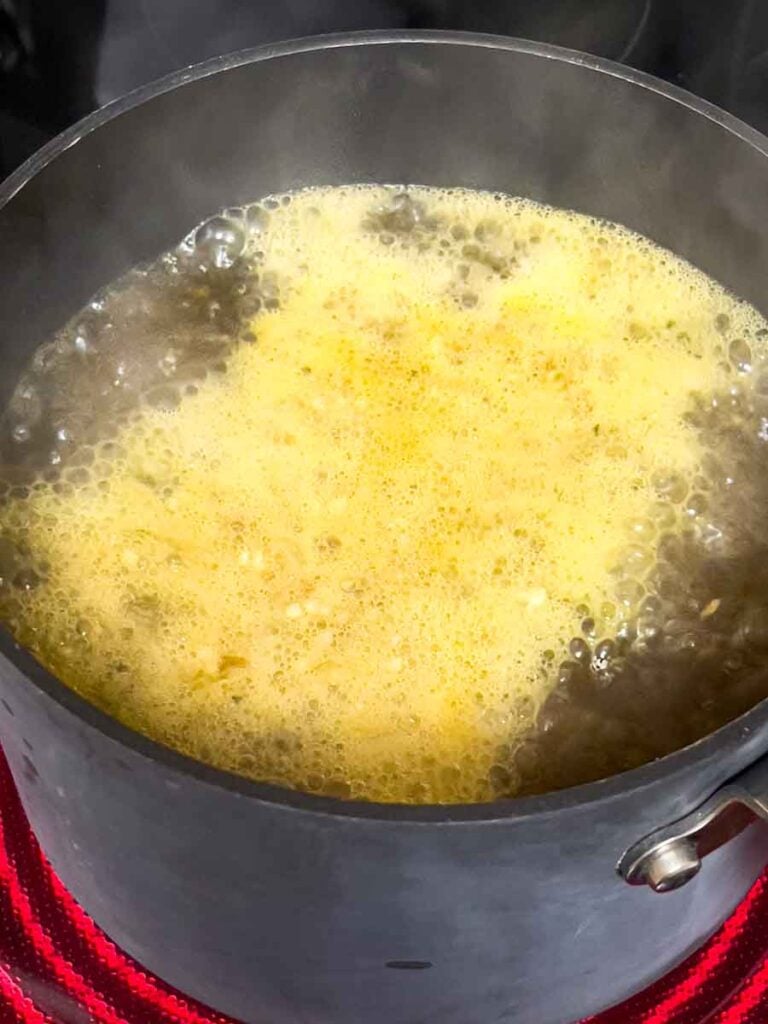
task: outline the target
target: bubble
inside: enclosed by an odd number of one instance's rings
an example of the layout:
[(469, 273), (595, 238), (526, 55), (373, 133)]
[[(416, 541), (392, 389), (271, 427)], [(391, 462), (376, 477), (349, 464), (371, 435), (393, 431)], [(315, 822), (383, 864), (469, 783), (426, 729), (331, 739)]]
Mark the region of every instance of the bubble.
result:
[(35, 385), (24, 378), (22, 378), (12, 396), (8, 406), (8, 412), (10, 416), (17, 419), (27, 426), (35, 426), (39, 421), (42, 414), (42, 401), (38, 390)]
[(178, 389), (172, 386), (157, 387), (147, 394), (146, 399), (147, 405), (152, 408), (167, 412), (172, 411), (177, 408), (181, 399)]
[(164, 377), (170, 378), (174, 376), (178, 369), (178, 358), (177, 353), (173, 350), (169, 350), (159, 359), (158, 364), (159, 368)]
[(77, 486), (81, 486), (88, 483), (91, 479), (91, 475), (85, 467), (76, 467), (66, 472), (66, 479), (68, 483)]
[(509, 791), (513, 781), (513, 776), (508, 767), (501, 764), (494, 764), (491, 768), (489, 774), (489, 781), (493, 789), (498, 793), (505, 793)]
[(640, 543), (647, 543), (655, 536), (656, 530), (656, 526), (651, 519), (640, 519), (633, 521), (630, 525), (630, 530)]
[(637, 620), (636, 626), (638, 639), (645, 645), (652, 644), (661, 639), (663, 634), (663, 628), (661, 623), (655, 618), (651, 616), (640, 616)]
[(594, 672), (603, 673), (607, 671), (616, 652), (616, 646), (614, 641), (610, 639), (601, 640), (596, 646), (591, 661), (591, 667)]
[(112, 386), (115, 388), (122, 388), (126, 386), (128, 382), (128, 367), (126, 362), (121, 360), (114, 366), (113, 371)]
[(654, 554), (649, 547), (645, 547), (639, 544), (635, 544), (626, 548), (622, 554), (621, 564), (623, 572), (629, 575), (638, 574), (642, 575), (650, 568), (654, 561)]
[(705, 514), (708, 509), (708, 500), (705, 494), (695, 492), (686, 499), (684, 510), (687, 516), (691, 518), (697, 518)]
[(20, 590), (28, 592), (36, 589), (42, 583), (42, 578), (33, 568), (21, 568), (12, 579), (13, 586)]
[(88, 331), (84, 325), (80, 325), (77, 329), (72, 341), (72, 345), (75, 353), (79, 358), (84, 359), (94, 354), (95, 348)]
[(663, 608), (663, 603), (657, 596), (649, 595), (643, 599), (639, 609), (640, 615), (651, 617), (656, 617), (662, 614)]
[(584, 662), (588, 660), (590, 656), (590, 647), (582, 638), (576, 637), (571, 640), (569, 646), (569, 652), (574, 659), (578, 662)]
[(657, 471), (653, 474), (652, 481), (654, 487), (658, 495), (665, 500), (675, 504), (682, 502), (686, 495), (688, 488), (685, 479), (680, 473), (672, 472)]
[(562, 687), (566, 687), (577, 679), (580, 671), (580, 667), (577, 661), (568, 660), (562, 662), (559, 666), (557, 680), (558, 686)]
[(220, 269), (225, 269), (231, 267), (244, 250), (246, 237), (242, 225), (233, 219), (220, 216), (216, 216), (207, 221), (198, 228), (194, 236), (195, 251), (207, 262)]
[(31, 428), (25, 423), (17, 423), (12, 429), (11, 434), (12, 438), (16, 443), (21, 444), (28, 442), (31, 438)]
[(407, 193), (402, 192), (393, 196), (388, 202), (373, 213), (369, 219), (369, 223), (379, 229), (393, 235), (410, 233), (424, 221), (424, 210), (423, 205), (415, 200)]
[(699, 527), (699, 538), (704, 549), (712, 553), (716, 553), (722, 550), (725, 537), (723, 530), (717, 524), (710, 522), (704, 522)]
[(630, 578), (620, 580), (617, 584), (615, 592), (617, 600), (626, 607), (630, 608), (634, 607), (644, 594), (644, 587), (638, 580)]
[(746, 374), (752, 371), (753, 356), (750, 347), (743, 338), (736, 338), (729, 344), (728, 353), (730, 361), (739, 373)]

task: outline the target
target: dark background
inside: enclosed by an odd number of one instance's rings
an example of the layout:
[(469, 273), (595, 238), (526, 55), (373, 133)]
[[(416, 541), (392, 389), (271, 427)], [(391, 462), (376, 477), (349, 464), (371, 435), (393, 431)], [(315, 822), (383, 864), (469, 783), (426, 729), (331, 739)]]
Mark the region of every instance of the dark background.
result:
[(278, 39), (363, 28), (447, 28), (499, 33), (560, 44), (605, 56), (654, 73), (715, 102), (759, 128), (768, 131), (768, 3), (763, 0), (0, 0), (0, 178), (6, 174), (44, 141), (97, 106), (174, 69), (222, 53)]

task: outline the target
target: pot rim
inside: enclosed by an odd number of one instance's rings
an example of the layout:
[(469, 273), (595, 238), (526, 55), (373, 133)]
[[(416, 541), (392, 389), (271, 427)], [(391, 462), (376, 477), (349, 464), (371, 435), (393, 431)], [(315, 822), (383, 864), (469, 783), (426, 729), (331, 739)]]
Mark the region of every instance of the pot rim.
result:
[[(56, 679), (0, 625), (0, 654), (13, 663), (36, 688), (70, 713), (117, 744), (178, 774), (192, 776), (202, 783), (251, 799), (299, 811), (336, 817), (429, 824), (503, 820), (539, 817), (620, 797), (652, 787), (669, 774), (691, 768), (720, 748), (722, 754), (734, 749), (768, 720), (768, 698), (704, 738), (648, 764), (599, 780), (539, 795), (485, 803), (433, 805), (413, 805), (339, 800), (260, 782), (211, 766), (153, 740), (119, 722)], [(176, 71), (132, 91), (84, 117), (44, 145), (0, 184), (0, 211), (33, 178), (60, 155), (96, 129), (140, 105), (188, 83), (254, 63), (321, 50), (378, 45), (449, 45), (504, 50), (580, 66), (592, 72), (608, 75), (657, 94), (712, 121), (768, 158), (768, 138), (736, 117), (678, 87), (605, 58), (554, 45), (497, 35), (445, 30), (414, 31), (368, 30), (307, 37), (249, 48), (213, 58)]]

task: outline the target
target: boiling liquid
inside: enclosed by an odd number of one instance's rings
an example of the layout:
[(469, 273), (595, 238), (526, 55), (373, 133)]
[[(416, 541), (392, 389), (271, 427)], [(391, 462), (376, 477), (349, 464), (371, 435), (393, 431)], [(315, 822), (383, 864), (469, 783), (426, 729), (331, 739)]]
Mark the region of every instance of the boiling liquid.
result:
[(765, 693), (760, 665), (768, 643), (768, 602), (755, 560), (768, 538), (756, 496), (768, 429), (762, 318), (688, 265), (622, 228), (520, 200), (461, 190), (349, 187), (275, 197), (207, 223), (172, 253), (107, 290), (36, 356), (10, 403), (5, 424), (6, 495), (0, 515), (0, 610), (13, 631), (60, 679), (127, 724), (204, 761), (260, 779), (336, 796), (411, 802), (477, 801), (560, 786), (621, 770), (697, 738)]

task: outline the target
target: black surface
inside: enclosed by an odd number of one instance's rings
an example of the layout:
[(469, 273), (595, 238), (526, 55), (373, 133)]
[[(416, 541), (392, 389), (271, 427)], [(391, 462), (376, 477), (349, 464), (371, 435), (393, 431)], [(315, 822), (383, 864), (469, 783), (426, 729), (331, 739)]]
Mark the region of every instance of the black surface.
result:
[(98, 106), (175, 69), (212, 56), (282, 39), (361, 28), (433, 28), (491, 32), (559, 44), (617, 60), (679, 84), (720, 105), (764, 131), (768, 126), (768, 7), (757, 0), (451, 0), (194, 0), (73, 0), (66, 4), (43, 0), (0, 0), (0, 176), (8, 172), (43, 141)]

